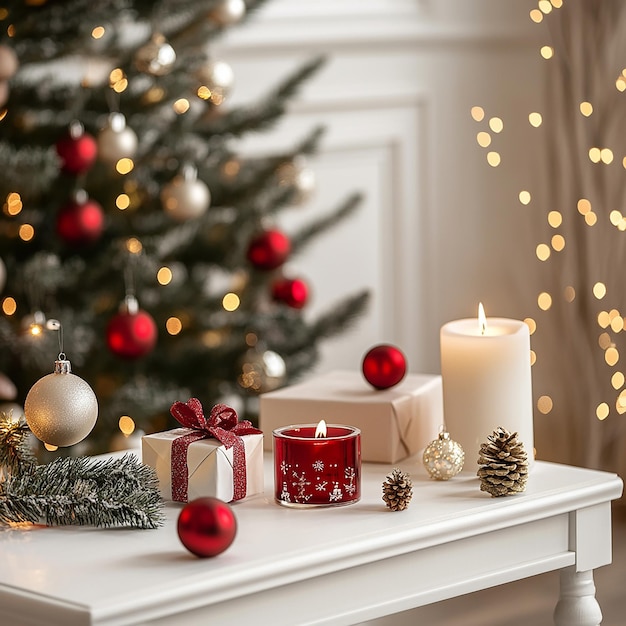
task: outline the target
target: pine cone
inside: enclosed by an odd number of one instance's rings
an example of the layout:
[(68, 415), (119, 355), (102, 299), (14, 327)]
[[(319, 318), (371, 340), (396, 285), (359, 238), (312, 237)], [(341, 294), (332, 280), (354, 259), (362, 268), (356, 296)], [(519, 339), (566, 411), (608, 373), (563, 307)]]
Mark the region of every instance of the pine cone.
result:
[(487, 442), (481, 445), (478, 462), (481, 466), (477, 473), (481, 481), (480, 489), (489, 493), (494, 497), (510, 495), (525, 491), (528, 475), (528, 465), (527, 454), (521, 441), (517, 439), (518, 432), (511, 433), (499, 426), (488, 438)]
[(387, 476), (383, 486), (383, 494), (382, 498), (388, 507), (393, 511), (400, 511), (406, 509), (413, 495), (412, 482), (408, 473), (403, 472), (398, 468), (394, 468), (392, 472)]

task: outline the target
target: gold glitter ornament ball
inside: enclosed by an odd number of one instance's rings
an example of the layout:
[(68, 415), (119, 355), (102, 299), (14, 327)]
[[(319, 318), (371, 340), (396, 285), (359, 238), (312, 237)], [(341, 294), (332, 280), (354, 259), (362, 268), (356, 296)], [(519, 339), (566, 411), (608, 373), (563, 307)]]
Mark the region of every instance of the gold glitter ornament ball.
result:
[(448, 432), (444, 431), (439, 434), (438, 438), (430, 443), (423, 452), (423, 463), (431, 478), (438, 480), (448, 480), (457, 474), (463, 469), (465, 454), (461, 445), (457, 442), (451, 439)]
[(85, 438), (91, 431), (96, 423), (98, 412), (98, 405), (96, 397), (90, 386), (82, 378), (70, 373), (69, 361), (56, 361), (54, 373), (45, 376), (37, 381), (30, 390), (25, 400), (24, 413), (28, 426), (35, 436), (43, 442), (60, 447), (72, 446)]

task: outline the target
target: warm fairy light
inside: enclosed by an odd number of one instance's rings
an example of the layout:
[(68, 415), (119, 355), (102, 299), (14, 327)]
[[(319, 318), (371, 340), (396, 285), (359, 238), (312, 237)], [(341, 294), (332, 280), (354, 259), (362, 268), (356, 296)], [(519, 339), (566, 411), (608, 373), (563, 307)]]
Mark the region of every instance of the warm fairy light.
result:
[(604, 283), (600, 282), (596, 282), (594, 285), (592, 290), (594, 295), (597, 299), (601, 299), (605, 297), (606, 293), (606, 287)]
[(619, 226), (620, 222), (622, 221), (623, 217), (622, 213), (618, 210), (612, 210), (609, 215), (609, 219), (612, 225), (617, 226)]
[(611, 378), (611, 383), (614, 389), (617, 390), (621, 389), (626, 381), (626, 379), (623, 373), (618, 371), (613, 374)]
[(206, 86), (203, 85), (198, 88), (196, 94), (197, 92), (198, 97), (204, 100), (210, 100), (211, 98), (212, 93), (210, 89)]
[(559, 234), (555, 234), (551, 239), (551, 243), (552, 247), (556, 252), (560, 252), (564, 249), (565, 245), (565, 238)]
[(536, 332), (536, 327), (537, 329), (536, 321), (532, 318), (528, 317), (523, 320), (526, 325), (528, 326), (529, 330), (529, 334), (532, 335)]
[(143, 103), (148, 104), (154, 104), (162, 101), (166, 94), (165, 90), (159, 86), (153, 86), (144, 93), (141, 99)]
[(536, 362), (537, 359), (535, 351), (531, 349), (530, 352), (530, 363), (532, 367)]
[(477, 138), (477, 142), (482, 148), (488, 147), (491, 143), (491, 135), (484, 131), (480, 131), (482, 132), (477, 133), (476, 140)]
[(616, 409), (619, 415), (620, 414), (624, 414), (626, 411), (626, 391), (624, 390), (622, 391), (621, 391), (616, 401)]
[(584, 198), (578, 200), (577, 204), (577, 208), (579, 212), (581, 215), (585, 215), (591, 211), (591, 204), (589, 200)]
[(551, 227), (555, 228), (559, 227), (562, 223), (562, 214), (558, 211), (553, 210), (548, 213), (548, 223)]
[(231, 158), (224, 162), (221, 168), (221, 172), (223, 176), (227, 179), (231, 179), (236, 177), (239, 173), (241, 168), (241, 164), (239, 160), (235, 158)]
[(536, 128), (542, 125), (542, 115), (537, 112), (533, 112), (529, 114), (529, 122), (532, 126)]
[(618, 91), (623, 92), (626, 90), (626, 81), (623, 76), (619, 76), (616, 80), (615, 85)]
[(598, 344), (601, 349), (604, 350), (608, 349), (611, 345), (612, 341), (611, 337), (608, 332), (604, 332), (599, 335), (598, 340)]
[(603, 163), (608, 164), (612, 163), (614, 158), (613, 152), (611, 149), (607, 148), (603, 148), (600, 152), (600, 159)]
[(224, 337), (222, 332), (218, 330), (208, 330), (203, 333), (202, 338), (202, 343), (207, 347), (216, 347), (220, 346), (223, 342)]
[(127, 89), (128, 85), (128, 81), (125, 74), (121, 68), (115, 68), (110, 72), (109, 77), (109, 84), (112, 89), (117, 93), (121, 93)]
[(225, 310), (230, 312), (234, 311), (239, 308), (240, 304), (240, 299), (238, 295), (234, 293), (230, 292), (225, 295), (222, 300), (222, 305)]
[(530, 17), (533, 22), (537, 23), (541, 23), (543, 19), (543, 13), (537, 9), (532, 9), (530, 12)]
[(166, 329), (169, 334), (174, 336), (178, 334), (182, 331), (182, 321), (177, 317), (173, 316), (168, 318), (165, 325)]
[(94, 39), (99, 39), (103, 37), (105, 33), (105, 28), (102, 26), (98, 26), (93, 29), (91, 34)]
[(7, 35), (12, 38), (15, 34), (15, 26), (12, 24), (10, 24), (7, 28)]
[(134, 163), (132, 159), (124, 157), (118, 160), (115, 167), (118, 173), (124, 175), (130, 173), (134, 168)]
[(594, 163), (599, 163), (601, 158), (601, 152), (600, 148), (596, 147), (593, 147), (589, 149), (588, 154), (590, 160)]
[(597, 220), (597, 216), (595, 213), (591, 211), (585, 215), (585, 221), (588, 226), (592, 226), (596, 224)]
[(484, 309), (482, 302), (480, 302), (478, 306), (478, 325), (481, 335), (485, 334), (487, 326), (487, 321)]
[(118, 424), (120, 431), (127, 437), (133, 433), (136, 427), (134, 420), (130, 416), (126, 415), (122, 415), (119, 419)]
[(32, 323), (29, 327), (29, 333), (33, 336), (39, 336), (43, 333), (43, 329), (40, 323)]
[(542, 243), (536, 246), (536, 254), (537, 258), (541, 261), (546, 261), (550, 257), (551, 253), (550, 247), (546, 243)]
[(117, 208), (122, 211), (127, 209), (130, 205), (130, 198), (127, 194), (123, 193), (117, 196), (115, 203)]
[(143, 245), (136, 237), (132, 237), (126, 240), (126, 247), (128, 251), (132, 254), (140, 254), (143, 249)]
[(553, 401), (551, 397), (547, 395), (543, 395), (538, 398), (537, 403), (537, 407), (540, 413), (547, 414), (551, 412), (553, 408)]
[(596, 409), (596, 414), (597, 418), (601, 421), (606, 419), (608, 417), (609, 413), (609, 407), (607, 403), (603, 402), (603, 403), (599, 404)]
[(614, 333), (618, 333), (624, 330), (624, 318), (620, 316), (617, 316), (612, 319), (610, 324), (611, 328)]
[(250, 347), (255, 347), (258, 342), (258, 336), (253, 332), (248, 332), (245, 337), (245, 343)]
[(547, 60), (552, 58), (554, 54), (554, 50), (551, 46), (545, 45), (547, 46), (542, 46), (540, 50), (540, 53), (543, 58)]
[(315, 434), (315, 438), (323, 438), (327, 436), (327, 426), (325, 420), (321, 419), (323, 420), (320, 420), (316, 428)]
[(552, 4), (554, 8), (561, 8), (563, 5), (563, 0), (551, 0), (551, 4)]
[(616, 365), (619, 360), (619, 353), (616, 347), (612, 346), (607, 348), (604, 354), (605, 361), (608, 365), (612, 367)]
[(602, 328), (607, 328), (610, 324), (611, 319), (608, 312), (606, 311), (602, 311), (598, 314), (597, 319), (598, 325)]
[(17, 308), (17, 304), (14, 298), (10, 296), (4, 298), (2, 305), (2, 309), (6, 316), (11, 316), (16, 312)]
[(493, 167), (497, 167), (500, 163), (501, 162), (501, 158), (499, 153), (494, 151), (490, 151), (487, 155), (487, 161), (489, 165)]
[(611, 310), (609, 313), (609, 318), (611, 322), (615, 317), (620, 316), (620, 312), (616, 309), (611, 309)]
[(176, 113), (180, 115), (185, 113), (189, 110), (190, 106), (189, 100), (185, 98), (180, 98), (173, 103), (173, 108)]
[(173, 276), (171, 269), (169, 267), (163, 266), (158, 270), (157, 275), (157, 280), (160, 284), (164, 286), (169, 284), (172, 280)]
[(0, 121), (1, 121), (5, 118), (8, 113), (8, 109), (6, 108), (0, 110)]
[(538, 4), (538, 8), (545, 14), (549, 14), (552, 10), (553, 8), (552, 3), (548, 0), (539, 0)]
[(576, 296), (576, 292), (574, 287), (570, 285), (571, 286), (566, 286), (564, 290), (564, 299), (569, 303), (573, 302)]
[(44, 443), (44, 448), (48, 451), (53, 452), (57, 450), (58, 450), (58, 446), (52, 444)]
[(4, 20), (5, 19), (9, 16), (9, 12), (6, 8), (2, 7), (1, 9), (0, 7), (0, 20)]
[(34, 227), (29, 224), (24, 224), (20, 226), (20, 227), (18, 232), (19, 236), (23, 241), (27, 242), (33, 239), (35, 232)]
[(538, 305), (541, 310), (546, 311), (550, 309), (552, 304), (552, 298), (550, 294), (546, 292), (541, 292), (538, 297), (537, 300)]
[(22, 210), (23, 206), (20, 194), (16, 192), (10, 192), (7, 196), (4, 206), (4, 213), (10, 216), (15, 216), (19, 214)]
[(583, 116), (588, 117), (593, 113), (593, 107), (591, 103), (587, 101), (584, 101), (579, 104), (580, 111)]
[(519, 199), (520, 203), (524, 205), (528, 205), (531, 201), (531, 194), (527, 190), (523, 190), (519, 192)]
[(489, 121), (489, 126), (493, 132), (498, 133), (500, 133), (503, 129), (503, 122), (501, 118), (497, 117), (492, 117)]
[(471, 116), (475, 121), (479, 122), (483, 120), (485, 116), (485, 113), (483, 108), (479, 106), (473, 106), (471, 109)]

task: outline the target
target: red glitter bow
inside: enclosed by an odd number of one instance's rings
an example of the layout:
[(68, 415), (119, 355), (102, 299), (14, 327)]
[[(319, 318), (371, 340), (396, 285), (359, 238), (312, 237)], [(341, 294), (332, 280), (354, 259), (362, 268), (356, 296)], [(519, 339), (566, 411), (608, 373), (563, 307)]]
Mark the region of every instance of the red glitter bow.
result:
[(170, 410), (172, 416), (183, 426), (193, 431), (172, 441), (171, 466), (172, 499), (176, 501), (188, 502), (188, 478), (187, 451), (190, 444), (195, 441), (211, 437), (215, 438), (228, 449), (233, 447), (233, 500), (243, 499), (246, 494), (246, 473), (245, 446), (241, 436), (251, 434), (263, 434), (260, 430), (253, 427), (249, 420), (238, 421), (236, 410), (224, 404), (218, 404), (213, 407), (207, 421), (200, 400), (192, 398), (185, 403), (175, 401)]

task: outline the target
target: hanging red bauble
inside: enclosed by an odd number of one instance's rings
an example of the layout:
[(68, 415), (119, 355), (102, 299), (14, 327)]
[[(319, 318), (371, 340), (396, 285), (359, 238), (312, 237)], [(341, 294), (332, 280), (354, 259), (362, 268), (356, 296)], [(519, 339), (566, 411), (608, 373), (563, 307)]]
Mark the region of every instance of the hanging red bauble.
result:
[(177, 529), (179, 539), (188, 550), (199, 557), (213, 557), (225, 551), (232, 543), (235, 537), (237, 529), (237, 522), (230, 506), (217, 498), (209, 497), (202, 497), (194, 500), (185, 505), (178, 516)]
[(363, 374), (368, 383), (377, 389), (387, 389), (399, 383), (405, 377), (407, 366), (406, 359), (403, 353), (395, 346), (388, 344), (380, 344), (370, 349), (363, 358), (362, 367)]
[(291, 250), (291, 243), (288, 237), (282, 232), (276, 229), (272, 229), (263, 232), (252, 239), (247, 250), (247, 258), (257, 269), (266, 270), (272, 270), (281, 266), (286, 260)]
[(106, 339), (108, 347), (115, 356), (130, 360), (140, 358), (153, 350), (158, 336), (156, 323), (150, 314), (139, 308), (135, 297), (128, 296), (121, 308), (120, 312), (109, 321), (106, 331)]
[(308, 298), (308, 287), (305, 281), (301, 279), (280, 278), (273, 283), (271, 291), (273, 299), (295, 309), (301, 309), (306, 305)]
[(97, 143), (94, 137), (85, 132), (81, 124), (77, 123), (73, 123), (70, 127), (69, 131), (56, 142), (56, 151), (62, 161), (62, 168), (64, 172), (75, 175), (80, 174), (90, 169), (97, 157)]
[(99, 203), (89, 198), (85, 192), (80, 190), (75, 195), (73, 199), (58, 211), (56, 226), (57, 234), (68, 244), (74, 246), (81, 246), (91, 244), (101, 236), (104, 226), (104, 218), (103, 211)]

